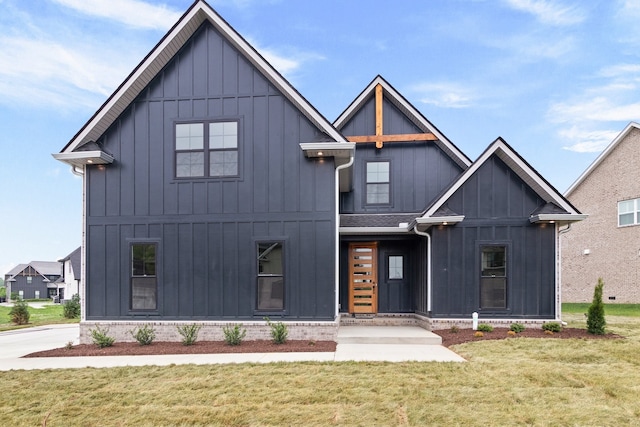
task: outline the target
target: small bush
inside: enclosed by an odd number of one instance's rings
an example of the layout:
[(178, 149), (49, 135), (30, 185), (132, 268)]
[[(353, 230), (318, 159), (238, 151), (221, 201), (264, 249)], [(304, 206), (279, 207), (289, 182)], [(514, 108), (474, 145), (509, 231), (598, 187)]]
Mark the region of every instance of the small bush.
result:
[(600, 277), (594, 291), (593, 303), (588, 307), (587, 326), (588, 333), (599, 335), (604, 335), (606, 323), (604, 309), (604, 305), (602, 299), (603, 287), (604, 283)]
[(93, 343), (99, 348), (103, 348), (112, 346), (116, 339), (108, 335), (109, 329), (101, 329), (99, 325), (94, 329), (90, 329), (90, 333)]
[(517, 333), (523, 332), (525, 330), (525, 326), (519, 323), (512, 323), (510, 326), (510, 331)]
[(229, 326), (225, 326), (223, 329), (225, 343), (231, 346), (235, 346), (241, 344), (242, 340), (246, 337), (246, 329), (242, 328), (242, 324), (238, 325), (234, 325), (233, 327)]
[(484, 337), (484, 333), (480, 331), (476, 331), (474, 334), (474, 338), (475, 337), (479, 338)]
[(458, 326), (454, 325), (450, 327), (450, 333), (458, 333), (460, 329), (459, 328)]
[(477, 330), (483, 332), (492, 332), (493, 330), (493, 326), (490, 326), (492, 325), (482, 323), (478, 325)]
[(155, 338), (155, 332), (154, 328), (148, 325), (144, 325), (143, 327), (139, 327), (135, 330), (130, 331), (131, 334), (136, 340), (140, 345), (150, 345)]
[(186, 346), (192, 345), (196, 342), (201, 325), (192, 324), (190, 325), (181, 325), (177, 326), (177, 330), (182, 337), (182, 344)]
[(286, 342), (288, 335), (288, 331), (286, 325), (281, 322), (272, 323), (268, 317), (263, 318), (271, 329), (271, 333), (272, 339), (275, 344), (283, 344)]
[(74, 345), (73, 341), (68, 341), (65, 346), (65, 349), (68, 350), (72, 350), (74, 346)]
[(545, 331), (548, 331), (553, 333), (557, 333), (562, 331), (562, 325), (558, 322), (547, 322), (542, 325), (542, 329)]
[(28, 303), (21, 299), (15, 301), (9, 313), (12, 323), (19, 325), (29, 324), (30, 314), (28, 308)]
[(81, 313), (80, 298), (78, 294), (74, 294), (71, 300), (64, 303), (63, 306), (63, 316), (68, 319), (79, 318)]

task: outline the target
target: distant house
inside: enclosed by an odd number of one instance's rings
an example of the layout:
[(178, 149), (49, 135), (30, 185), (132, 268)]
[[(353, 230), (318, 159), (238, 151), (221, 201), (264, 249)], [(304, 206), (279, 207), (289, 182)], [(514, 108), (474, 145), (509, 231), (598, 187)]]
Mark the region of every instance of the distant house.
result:
[(557, 242), (558, 228), (585, 218), (502, 139), (496, 139), (474, 163), (383, 78), (376, 77), (333, 124), (326, 119), (204, 1), (196, 1), (162, 40), (55, 158), (72, 166), (84, 178), (84, 290), (81, 341), (88, 342), (88, 330), (98, 324), (107, 325), (119, 340), (131, 340), (131, 326), (149, 321), (165, 337), (177, 338), (176, 322), (202, 322), (206, 334), (232, 322), (242, 322), (252, 338), (269, 335), (263, 317), (287, 321), (292, 338), (332, 339), (341, 321), (389, 317), (409, 319), (431, 329), (469, 321), (475, 311), (487, 322), (542, 321), (560, 317)]
[(4, 279), (8, 299), (14, 294), (23, 299), (41, 299), (50, 298), (57, 295), (57, 288), (56, 281), (62, 276), (61, 266), (59, 262), (37, 261), (33, 261), (28, 264), (20, 264), (5, 274)]
[(589, 220), (573, 226), (570, 232), (562, 235), (562, 260), (563, 302), (589, 302), (592, 298), (595, 285), (600, 277), (604, 280), (604, 301), (623, 303), (640, 303), (640, 183), (638, 169), (640, 162), (640, 124), (630, 123), (625, 128), (567, 190), (565, 196), (581, 210), (589, 214)]
[(59, 302), (71, 299), (76, 294), (80, 294), (81, 288), (80, 284), (81, 280), (81, 248), (79, 247), (68, 255), (57, 261), (62, 264), (62, 275), (55, 284), (57, 284), (58, 294), (57, 292)]

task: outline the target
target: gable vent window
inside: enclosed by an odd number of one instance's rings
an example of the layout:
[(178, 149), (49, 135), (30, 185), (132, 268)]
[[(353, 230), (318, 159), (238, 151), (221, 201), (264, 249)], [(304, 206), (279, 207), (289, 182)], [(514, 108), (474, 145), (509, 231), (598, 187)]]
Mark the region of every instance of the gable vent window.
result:
[(216, 122), (178, 123), (175, 128), (175, 178), (224, 177), (234, 177), (239, 175), (238, 160), (238, 121), (222, 121)]
[(640, 199), (632, 199), (618, 202), (618, 226), (622, 227), (623, 226), (636, 225), (640, 224)]
[(366, 162), (366, 204), (390, 204), (390, 165), (388, 161), (383, 162)]

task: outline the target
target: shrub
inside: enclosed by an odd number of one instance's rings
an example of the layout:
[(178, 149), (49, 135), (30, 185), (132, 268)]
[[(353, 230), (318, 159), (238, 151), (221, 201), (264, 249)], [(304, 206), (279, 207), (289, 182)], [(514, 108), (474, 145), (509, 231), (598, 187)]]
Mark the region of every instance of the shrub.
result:
[(93, 343), (99, 348), (103, 348), (112, 346), (116, 339), (108, 335), (109, 329), (101, 329), (99, 325), (94, 329), (90, 329), (90, 333)]
[(474, 337), (480, 338), (484, 336), (484, 333), (481, 331), (477, 331), (474, 333)]
[(587, 329), (589, 333), (600, 335), (605, 334), (605, 329), (606, 323), (605, 319), (604, 306), (602, 299), (603, 287), (604, 283), (600, 277), (594, 291), (593, 303), (588, 307), (587, 322)]
[(63, 316), (68, 319), (79, 318), (81, 313), (80, 298), (78, 294), (74, 294), (71, 300), (64, 303), (63, 306)]
[(186, 346), (191, 345), (195, 343), (197, 339), (198, 333), (202, 325), (190, 324), (192, 325), (181, 325), (177, 326), (177, 330), (182, 337), (182, 344)]
[(268, 317), (263, 318), (271, 329), (271, 333), (272, 339), (275, 344), (283, 344), (286, 342), (288, 335), (288, 331), (286, 325), (281, 322), (272, 323)]
[(154, 328), (148, 325), (144, 325), (143, 327), (139, 327), (135, 330), (130, 331), (131, 334), (136, 340), (140, 345), (150, 345), (155, 338), (155, 332)]
[(18, 325), (23, 325), (29, 323), (30, 314), (28, 308), (28, 303), (21, 299), (17, 299), (9, 312), (9, 315), (12, 322)]
[(65, 346), (65, 349), (68, 350), (72, 350), (74, 346), (74, 345), (73, 341), (68, 341)]
[(458, 333), (460, 329), (459, 328), (458, 326), (454, 325), (450, 327), (450, 333)]
[(478, 325), (477, 330), (483, 332), (492, 332), (493, 330), (493, 326), (490, 326), (492, 325), (482, 323)]
[(523, 332), (525, 330), (525, 326), (519, 323), (512, 323), (510, 326), (510, 331), (517, 333)]
[(6, 298), (6, 287), (2, 286), (0, 286), (0, 299), (2, 299)]
[(554, 333), (561, 332), (562, 330), (562, 325), (558, 322), (547, 322), (542, 325), (542, 330)]
[(225, 343), (232, 346), (239, 345), (246, 336), (246, 329), (242, 328), (242, 324), (238, 325), (234, 325), (233, 327), (229, 326), (225, 326), (223, 329)]

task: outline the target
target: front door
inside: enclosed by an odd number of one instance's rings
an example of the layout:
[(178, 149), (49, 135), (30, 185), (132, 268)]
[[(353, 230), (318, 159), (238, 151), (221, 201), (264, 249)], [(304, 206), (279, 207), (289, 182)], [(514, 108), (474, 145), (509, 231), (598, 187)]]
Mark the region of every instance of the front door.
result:
[(349, 312), (353, 314), (363, 313), (372, 314), (377, 313), (378, 308), (377, 295), (378, 297), (377, 251), (377, 243), (373, 242), (366, 243), (351, 243), (349, 246)]

